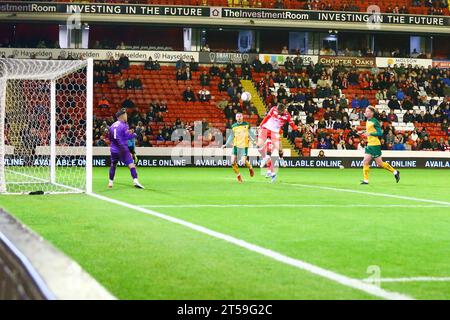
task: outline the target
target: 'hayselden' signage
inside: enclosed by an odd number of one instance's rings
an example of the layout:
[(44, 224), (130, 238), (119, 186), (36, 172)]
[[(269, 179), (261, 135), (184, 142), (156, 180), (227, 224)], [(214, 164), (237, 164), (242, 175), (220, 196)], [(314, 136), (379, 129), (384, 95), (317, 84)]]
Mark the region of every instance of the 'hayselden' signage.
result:
[(199, 61), (199, 52), (165, 51), (156, 51), (134, 50), (107, 50), (85, 49), (40, 49), (18, 48), (0, 48), (0, 57), (3, 56), (8, 57), (12, 56), (15, 58), (24, 59), (33, 57), (39, 59), (56, 59), (60, 57), (63, 59), (73, 58), (74, 59), (82, 59), (91, 58), (95, 60), (108, 60), (111, 58), (118, 59), (122, 54), (128, 57), (130, 61), (147, 61), (150, 57), (154, 60), (158, 60), (160, 62), (175, 62), (181, 58), (186, 61), (193, 59), (197, 62)]
[(131, 4), (110, 4), (58, 3), (30, 2), (4, 2), (0, 3), (0, 12), (15, 13), (52, 13), (71, 14), (76, 13), (87, 14), (145, 16), (184, 17), (215, 18), (216, 19), (233, 19), (246, 21), (251, 20), (271, 20), (300, 22), (304, 21), (315, 22), (380, 24), (399, 25), (415, 25), (441, 27), (450, 26), (450, 17), (444, 16), (411, 15), (397, 14), (390, 14), (384, 13), (378, 14), (351, 12), (317, 11), (277, 9), (243, 8), (204, 7), (200, 6), (195, 7), (183, 6), (162, 6)]

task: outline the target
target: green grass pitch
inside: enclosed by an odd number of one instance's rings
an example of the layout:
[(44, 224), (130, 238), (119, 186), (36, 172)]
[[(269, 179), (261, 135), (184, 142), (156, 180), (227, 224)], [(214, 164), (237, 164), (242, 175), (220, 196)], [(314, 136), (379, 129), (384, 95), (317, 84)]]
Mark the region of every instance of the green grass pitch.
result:
[[(365, 279), (371, 275), (367, 271), (370, 265), (380, 269), (381, 288), (419, 299), (450, 299), (450, 170), (404, 169), (400, 183), (396, 184), (392, 175), (380, 169), (371, 169), (371, 185), (360, 186), (361, 169), (280, 169), (277, 183), (271, 184), (256, 170), (256, 177), (250, 178), (245, 168), (241, 169), (245, 183), (238, 184), (230, 168), (138, 168), (140, 180), (148, 189), (140, 190), (132, 188), (128, 169), (119, 168), (113, 190), (106, 189), (108, 168), (96, 168), (94, 174), (94, 191), (101, 195), (146, 208), (196, 224), (355, 279)], [(0, 196), (0, 205), (78, 262), (104, 286), (120, 299), (379, 299), (372, 295), (340, 284), (165, 220), (88, 196), (79, 195)], [(442, 203), (413, 200), (407, 197), (437, 201)], [(341, 189), (361, 191), (366, 193), (345, 192)]]

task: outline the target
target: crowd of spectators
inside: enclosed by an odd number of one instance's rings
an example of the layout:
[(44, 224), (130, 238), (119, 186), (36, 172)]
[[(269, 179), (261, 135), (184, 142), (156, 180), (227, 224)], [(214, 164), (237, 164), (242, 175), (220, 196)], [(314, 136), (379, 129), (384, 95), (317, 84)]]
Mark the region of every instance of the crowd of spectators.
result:
[[(443, 69), (398, 65), (386, 68), (374, 68), (363, 71), (352, 67), (345, 67), (342, 63), (327, 65), (316, 63), (305, 64), (300, 55), (292, 59), (287, 59), (283, 65), (260, 61), (257, 56), (252, 62), (244, 60), (239, 66), (231, 62), (221, 67), (214, 64), (206, 71), (202, 71), (198, 80), (202, 89), (195, 93), (189, 85), (183, 93), (183, 100), (188, 101), (207, 101), (208, 89), (214, 76), (219, 78), (218, 90), (227, 93), (227, 99), (221, 104), (227, 123), (230, 128), (238, 111), (252, 115), (258, 113), (252, 102), (244, 102), (239, 98), (243, 91), (240, 79), (252, 80), (255, 73), (259, 75), (256, 85), (267, 106), (273, 105), (279, 102), (285, 103), (301, 130), (297, 132), (290, 131), (288, 127), (284, 128), (283, 134), (293, 141), (300, 137), (304, 148), (313, 147), (331, 149), (350, 149), (364, 146), (364, 141), (360, 138), (352, 121), (365, 121), (363, 111), (373, 99), (385, 101), (391, 111), (379, 114), (384, 130), (382, 142), (384, 149), (441, 150), (447, 147), (449, 141), (435, 141), (429, 138), (428, 124), (436, 124), (448, 137), (450, 117), (449, 104), (447, 100), (441, 101), (438, 97), (449, 96), (450, 71)], [(130, 127), (139, 128), (138, 132), (150, 132), (152, 122), (163, 123), (167, 107), (163, 102), (155, 101), (148, 114), (140, 114), (132, 100), (128, 97), (121, 105), (130, 110)], [(137, 146), (150, 144), (150, 135), (154, 140), (165, 141), (175, 128), (194, 126), (178, 122), (175, 126), (165, 124), (166, 129), (162, 132), (140, 135)], [(404, 111), (403, 122), (416, 124), (420, 131), (411, 133), (397, 132), (392, 123), (398, 122), (397, 110)], [(195, 61), (186, 62), (181, 59), (176, 64), (176, 77), (180, 73), (188, 74), (199, 67)], [(106, 70), (114, 70), (120, 74), (123, 63), (109, 61), (97, 64), (96, 72), (101, 73)], [(356, 88), (368, 93), (346, 97), (342, 90), (350, 88)], [(305, 122), (300, 121), (300, 112), (307, 114)], [(98, 128), (97, 139), (101, 141), (102, 129)], [(413, 106), (425, 107), (425, 111), (414, 110)], [(322, 105), (320, 109), (315, 98), (321, 98)]]
[[(301, 138), (303, 147), (308, 148), (314, 145), (319, 148), (334, 149), (351, 149), (363, 146), (351, 125), (352, 121), (365, 121), (363, 111), (371, 102), (365, 94), (346, 98), (342, 91), (349, 88), (367, 90), (368, 96), (376, 90), (374, 98), (378, 101), (384, 99), (391, 110), (388, 115), (384, 112), (380, 114), (380, 120), (387, 125), (382, 141), (383, 148), (401, 150), (401, 143), (405, 149), (418, 150), (428, 150), (428, 141), (432, 144), (432, 150), (442, 150), (449, 141), (438, 141), (439, 147), (433, 140), (429, 141), (429, 133), (424, 126), (417, 138), (407, 133), (397, 133), (391, 124), (399, 121), (395, 111), (400, 110), (405, 113), (403, 122), (421, 124), (439, 124), (442, 131), (448, 135), (450, 118), (449, 101), (445, 100), (438, 105), (439, 101), (438, 97), (450, 96), (450, 71), (431, 67), (427, 68), (414, 66), (396, 65), (386, 68), (373, 68), (364, 72), (355, 68), (345, 67), (342, 63), (335, 65), (312, 64), (304, 65), (300, 55), (293, 60), (287, 59), (283, 67), (267, 72), (257, 84), (259, 92), (269, 106), (281, 102), (287, 104), (289, 112), (295, 117), (302, 112), (307, 115), (305, 123), (295, 120), (301, 129), (300, 133), (292, 131), (286, 126), (283, 134), (294, 142), (296, 138)], [(319, 108), (314, 98), (322, 98), (322, 117), (317, 119)], [(391, 136), (385, 137), (390, 130), (398, 140), (397, 144)], [(424, 107), (426, 111), (413, 110), (414, 106)], [(341, 135), (331, 134), (329, 130), (342, 131)], [(349, 107), (350, 113), (344, 112)], [(261, 62), (253, 61), (259, 66)], [(275, 92), (275, 83), (278, 88)], [(290, 95), (287, 90), (292, 90)]]

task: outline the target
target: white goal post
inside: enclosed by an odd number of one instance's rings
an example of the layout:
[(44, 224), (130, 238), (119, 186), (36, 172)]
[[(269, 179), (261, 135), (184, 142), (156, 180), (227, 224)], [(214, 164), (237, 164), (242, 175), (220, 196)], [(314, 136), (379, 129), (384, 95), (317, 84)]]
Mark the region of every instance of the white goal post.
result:
[(45, 60), (23, 59), (0, 59), (0, 194), (67, 193), (92, 192), (93, 99), (93, 60)]

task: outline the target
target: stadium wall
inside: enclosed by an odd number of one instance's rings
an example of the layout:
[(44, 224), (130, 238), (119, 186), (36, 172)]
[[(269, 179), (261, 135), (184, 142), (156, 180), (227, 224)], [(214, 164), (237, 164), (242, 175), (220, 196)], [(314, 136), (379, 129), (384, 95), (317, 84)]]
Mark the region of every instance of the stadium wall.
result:
[(60, 300), (110, 300), (115, 298), (89, 275), (76, 263), (22, 224), (16, 219), (0, 208), (0, 299), (15, 300)]
[[(220, 148), (162, 148), (155, 147), (151, 148), (135, 148), (139, 159), (138, 166), (147, 167), (226, 167), (231, 166), (231, 149), (224, 150)], [(358, 150), (323, 150), (326, 156), (322, 157), (318, 156), (320, 150), (313, 150), (311, 152), (312, 157), (290, 157), (290, 154), (285, 154), (286, 167), (291, 168), (357, 168), (362, 167), (362, 160), (365, 152)], [(450, 169), (450, 152), (420, 151), (383, 151), (383, 159), (388, 162), (399, 168), (433, 168)], [(109, 148), (101, 147), (94, 147), (94, 166), (102, 167), (109, 166)], [(249, 148), (249, 158), (253, 165), (259, 165), (258, 152), (256, 148)], [(372, 166), (376, 166), (374, 162)]]
[[(241, 63), (244, 59), (251, 62), (257, 55), (261, 61), (277, 61), (280, 65), (284, 63), (287, 57), (296, 57), (296, 55), (273, 54), (263, 53), (259, 54), (245, 53), (229, 53), (213, 52), (157, 51), (135, 50), (108, 50), (86, 49), (49, 49), (27, 48), (0, 48), (0, 56), (13, 56), (19, 59), (25, 59), (33, 56), (38, 59), (45, 59), (71, 56), (74, 58), (91, 58), (95, 60), (108, 60), (112, 57), (118, 60), (122, 54), (128, 57), (131, 62), (144, 62), (151, 58), (162, 63), (174, 63), (182, 57), (185, 61), (190, 61), (191, 59), (202, 64), (213, 64), (211, 63), (225, 64), (231, 61), (234, 63)], [(347, 67), (359, 67), (363, 68), (380, 67), (386, 67), (400, 64), (418, 66), (426, 68), (433, 65), (433, 59), (405, 58), (399, 58), (393, 57), (389, 58), (379, 57), (374, 58), (364, 57), (323, 56), (313, 55), (301, 55), (304, 65), (320, 62), (325, 65), (342, 63)], [(435, 61), (436, 67), (449, 67), (445, 63)]]

